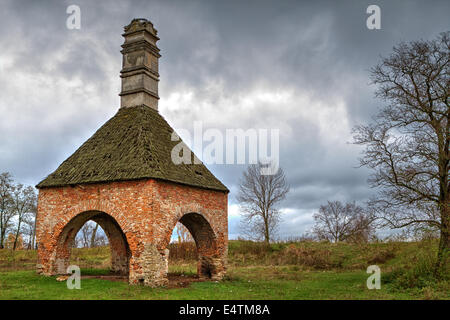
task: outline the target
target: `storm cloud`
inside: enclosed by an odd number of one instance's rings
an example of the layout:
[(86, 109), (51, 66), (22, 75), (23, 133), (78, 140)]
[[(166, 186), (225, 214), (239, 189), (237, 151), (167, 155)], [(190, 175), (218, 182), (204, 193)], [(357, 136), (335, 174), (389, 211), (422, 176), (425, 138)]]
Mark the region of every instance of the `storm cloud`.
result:
[[(448, 16), (450, 5), (447, 1), (341, 1), (62, 1), (1, 1), (0, 8), (0, 171), (10, 171), (19, 182), (34, 185), (52, 171), (116, 112), (119, 106), (122, 32), (124, 27), (135, 17), (147, 18), (153, 22), (161, 39), (158, 43), (162, 56), (160, 60), (159, 111), (174, 128), (192, 129), (194, 121), (201, 120), (205, 128), (217, 128), (223, 132), (229, 128), (260, 128), (280, 130), (280, 163), (286, 174), (292, 190), (281, 206), (285, 216), (279, 232), (285, 236), (297, 236), (311, 228), (313, 214), (321, 204), (329, 200), (356, 201), (363, 204), (373, 192), (367, 186), (368, 170), (357, 167), (360, 149), (351, 143), (351, 128), (356, 124), (369, 120), (383, 102), (374, 98), (374, 87), (369, 84), (369, 69), (398, 42), (433, 38), (450, 28)], [(238, 236), (239, 211), (235, 198), (240, 177), (245, 165), (209, 165), (210, 170), (230, 188), (230, 237)], [(371, 3), (381, 7), (381, 30), (369, 30), (366, 26), (366, 9)], [(73, 3), (81, 8), (81, 30), (66, 29), (66, 8)]]

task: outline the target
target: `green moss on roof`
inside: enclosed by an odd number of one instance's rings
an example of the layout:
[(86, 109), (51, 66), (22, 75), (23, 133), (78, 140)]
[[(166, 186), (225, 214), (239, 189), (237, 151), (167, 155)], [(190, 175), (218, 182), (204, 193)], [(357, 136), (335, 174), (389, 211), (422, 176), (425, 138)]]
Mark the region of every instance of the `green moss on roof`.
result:
[(55, 187), (70, 185), (154, 178), (204, 188), (228, 192), (227, 188), (202, 164), (174, 164), (171, 159), (171, 150), (181, 141), (171, 141), (171, 135), (174, 130), (158, 112), (148, 107), (142, 106), (127, 108), (122, 108), (90, 138), (51, 174), (37, 185), (36, 188)]

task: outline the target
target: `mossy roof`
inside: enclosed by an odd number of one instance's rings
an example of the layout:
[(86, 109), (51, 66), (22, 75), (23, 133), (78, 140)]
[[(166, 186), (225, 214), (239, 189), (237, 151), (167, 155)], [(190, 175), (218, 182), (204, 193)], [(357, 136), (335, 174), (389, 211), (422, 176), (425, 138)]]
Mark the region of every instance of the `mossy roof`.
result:
[(118, 112), (99, 129), (80, 147), (52, 173), (37, 185), (36, 188), (57, 187), (70, 185), (154, 178), (197, 187), (228, 192), (227, 188), (208, 170), (204, 164), (175, 164), (171, 159), (172, 148), (180, 142), (170, 140), (173, 130), (167, 122), (157, 111), (145, 106), (137, 106), (128, 108), (120, 108)]

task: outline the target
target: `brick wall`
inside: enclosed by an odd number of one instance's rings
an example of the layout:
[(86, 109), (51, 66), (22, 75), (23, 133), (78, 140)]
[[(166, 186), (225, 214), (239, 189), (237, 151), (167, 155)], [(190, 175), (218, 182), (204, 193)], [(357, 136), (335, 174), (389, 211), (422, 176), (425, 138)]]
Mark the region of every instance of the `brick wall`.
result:
[(198, 267), (199, 276), (215, 279), (221, 279), (226, 272), (228, 235), (227, 224), (227, 193), (203, 189), (156, 180), (145, 180), (82, 185), (40, 189), (39, 195), (37, 221), (38, 261), (38, 272), (48, 275), (52, 275), (64, 273), (69, 263), (71, 246), (78, 231), (87, 220), (94, 220), (104, 229), (109, 239), (112, 255), (111, 265), (114, 271), (128, 274), (130, 284), (141, 283), (152, 286), (166, 285), (167, 281), (168, 261), (168, 246), (173, 229), (178, 221), (182, 222), (190, 231), (197, 243), (199, 260)]

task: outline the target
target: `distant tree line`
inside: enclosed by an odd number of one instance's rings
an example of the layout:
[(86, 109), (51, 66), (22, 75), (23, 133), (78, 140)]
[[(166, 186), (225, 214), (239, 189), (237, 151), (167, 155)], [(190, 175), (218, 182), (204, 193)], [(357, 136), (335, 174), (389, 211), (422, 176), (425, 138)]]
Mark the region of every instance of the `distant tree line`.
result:
[[(36, 223), (37, 201), (37, 194), (35, 188), (31, 186), (24, 186), (23, 184), (15, 182), (12, 176), (9, 172), (0, 173), (0, 250), (5, 248), (14, 250), (21, 249), (37, 249), (36, 238)], [(80, 230), (75, 238), (74, 247), (94, 247), (107, 245), (108, 241), (104, 232), (94, 221), (88, 221)]]
[(36, 246), (35, 238), (36, 228), (35, 222), (37, 206), (37, 195), (35, 189), (30, 186), (25, 186), (14, 181), (11, 174), (7, 172), (0, 173), (0, 249), (7, 247), (14, 250), (21, 248), (34, 249)]

